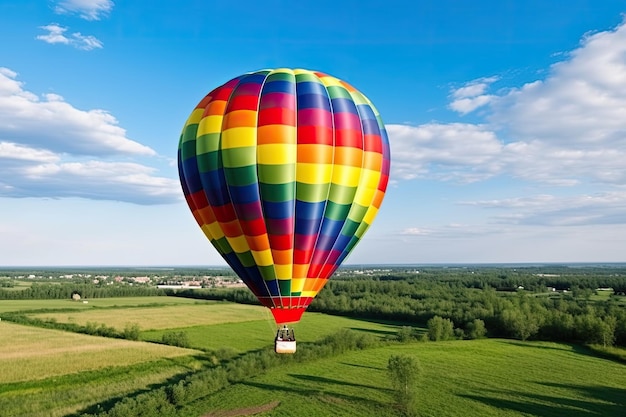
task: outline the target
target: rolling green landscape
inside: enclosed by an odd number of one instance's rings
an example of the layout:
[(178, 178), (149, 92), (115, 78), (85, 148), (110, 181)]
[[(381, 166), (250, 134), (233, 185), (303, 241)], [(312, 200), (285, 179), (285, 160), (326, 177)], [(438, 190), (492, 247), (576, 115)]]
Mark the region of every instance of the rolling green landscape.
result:
[[(62, 279), (55, 277), (26, 279), (16, 271), (0, 272), (0, 408), (1, 417), (174, 416), (474, 416), (622, 416), (626, 401), (626, 352), (623, 333), (626, 296), (621, 293), (625, 270), (619, 268), (545, 269), (433, 268), (410, 269), (344, 270), (323, 291), (295, 328), (299, 346), (296, 355), (277, 355), (272, 351), (276, 327), (268, 310), (254, 303), (244, 288), (215, 285), (197, 289), (157, 290), (154, 282), (131, 286), (132, 273), (126, 282), (108, 284), (101, 277), (98, 284), (82, 276)], [(408, 359), (417, 366), (412, 371), (410, 398), (402, 400), (389, 365), (392, 357)], [(198, 273), (175, 270), (179, 280)]]

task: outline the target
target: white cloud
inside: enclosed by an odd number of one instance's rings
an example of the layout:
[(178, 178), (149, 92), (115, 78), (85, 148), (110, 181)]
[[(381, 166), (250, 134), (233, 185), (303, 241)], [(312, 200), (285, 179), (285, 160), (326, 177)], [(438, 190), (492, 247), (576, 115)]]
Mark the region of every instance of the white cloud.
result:
[(57, 152), (63, 152), (71, 154), (97, 155), (131, 154), (153, 156), (157, 154), (149, 147), (127, 138), (125, 130), (119, 126), (114, 116), (104, 110), (96, 109), (86, 111), (78, 109), (63, 100), (61, 96), (54, 94), (43, 95), (42, 100), (36, 95), (24, 89), (15, 72), (5, 68), (0, 70), (0, 142), (16, 143)]
[(452, 180), (462, 182), (471, 182), (487, 178), (494, 175), (501, 170), (501, 163), (499, 159), (503, 146), (494, 133), (482, 126), (458, 123), (448, 124), (429, 123), (415, 127), (404, 125), (386, 125), (392, 147), (392, 170), (391, 177), (394, 181), (418, 178), (434, 178), (442, 180)]
[(488, 87), (494, 82), (498, 81), (498, 77), (485, 77), (467, 83), (462, 87), (452, 90), (451, 95), (453, 99), (449, 106), (449, 108), (463, 115), (471, 112), (490, 103), (495, 96), (484, 94)]
[(586, 194), (562, 197), (550, 195), (538, 195), (526, 197), (466, 202), (464, 204), (494, 209), (506, 210), (507, 214), (496, 216), (498, 222), (530, 225), (569, 226), (607, 224), (626, 224), (626, 191), (612, 191), (599, 193), (591, 195)]
[(496, 126), (506, 129), (515, 140), (540, 140), (552, 145), (589, 150), (600, 147), (626, 148), (626, 23), (613, 30), (599, 33), (585, 37), (578, 48), (567, 55), (566, 59), (553, 65), (546, 79), (534, 81), (511, 91), (491, 101), (492, 111), (490, 121)]
[(427, 124), (416, 127), (393, 125), (389, 127), (396, 175), (396, 179), (408, 179), (422, 177), (437, 177), (443, 179), (458, 179), (464, 176), (467, 181), (484, 179), (497, 174), (503, 174), (530, 181), (562, 186), (592, 183), (619, 186), (626, 184), (626, 83), (626, 22), (615, 29), (587, 36), (582, 40), (579, 48), (564, 56), (564, 60), (553, 65), (545, 78), (528, 83), (521, 87), (503, 90), (498, 94), (485, 94), (489, 86), (499, 78), (492, 77), (475, 80), (451, 92), (451, 109), (464, 115), (482, 106), (486, 121), (480, 124)]
[[(177, 201), (181, 198), (180, 186), (177, 180), (156, 175), (156, 168), (128, 161), (129, 158), (156, 156), (156, 152), (150, 148), (127, 138), (125, 130), (118, 126), (116, 119), (106, 111), (96, 109), (85, 111), (74, 107), (57, 94), (47, 94), (41, 99), (33, 93), (25, 90), (22, 82), (17, 81), (17, 73), (6, 68), (0, 68), (0, 197), (46, 197), (53, 198), (80, 197), (89, 199), (123, 201), (141, 204), (156, 204)], [(124, 157), (124, 162), (105, 159), (112, 157)]]
[(43, 41), (50, 44), (60, 44), (69, 45), (79, 49), (88, 51), (95, 49), (99, 49), (103, 47), (103, 43), (95, 37), (90, 35), (84, 36), (79, 32), (72, 33), (69, 37), (64, 34), (69, 29), (53, 23), (48, 25), (39, 27), (49, 33), (37, 36), (36, 39)]
[(83, 19), (88, 20), (99, 20), (109, 14), (113, 8), (114, 4), (113, 0), (62, 0), (57, 2), (56, 6), (54, 8), (55, 13), (62, 14), (76, 14)]

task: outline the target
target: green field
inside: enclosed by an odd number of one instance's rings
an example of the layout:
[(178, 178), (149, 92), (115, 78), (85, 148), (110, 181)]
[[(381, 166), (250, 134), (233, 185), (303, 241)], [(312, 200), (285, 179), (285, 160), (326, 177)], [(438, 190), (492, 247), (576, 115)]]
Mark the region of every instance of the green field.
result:
[[(418, 402), (419, 416), (616, 416), (622, 416), (626, 405), (626, 365), (596, 356), (586, 348), (561, 344), (490, 339), (470, 341), (427, 342), (391, 345), (302, 363), (290, 363), (279, 369), (272, 368), (258, 376), (228, 387), (211, 396), (184, 406), (182, 415), (211, 417), (245, 415), (258, 411), (260, 416), (399, 416), (394, 408), (391, 387), (386, 371), (387, 360), (391, 354), (407, 354), (418, 358), (422, 367)], [(0, 312), (31, 311), (33, 316), (80, 324), (95, 322), (122, 329), (128, 323), (136, 323), (141, 327), (140, 341), (112, 339), (19, 325), (0, 320), (0, 417), (61, 417), (82, 411), (96, 404), (127, 397), (174, 382), (193, 372), (213, 366), (213, 357), (203, 351), (223, 350), (233, 355), (270, 348), (276, 328), (268, 310), (255, 306), (167, 297), (90, 299), (88, 304), (66, 300), (1, 301)], [(399, 326), (308, 312), (295, 327), (300, 349), (307, 349), (307, 344), (346, 328), (384, 338), (395, 335)], [(186, 331), (193, 349), (183, 349), (147, 342), (160, 341), (163, 334), (172, 331)]]
[[(75, 323), (83, 326), (91, 322), (105, 325), (122, 331), (127, 324), (132, 323), (139, 325), (140, 329), (151, 330), (165, 329), (201, 325), (207, 325), (231, 323), (249, 321), (257, 321), (265, 315), (266, 309), (260, 306), (244, 305), (214, 301), (198, 301), (193, 303), (180, 303), (168, 305), (148, 306), (144, 307), (138, 306), (115, 308), (115, 314), (111, 312), (110, 308), (98, 308), (84, 309), (72, 312), (32, 314), (29, 316), (45, 320), (52, 320), (62, 323)], [(100, 306), (96, 301), (92, 305)]]
[(8, 312), (49, 309), (56, 309), (60, 310), (73, 309), (80, 311), (89, 310), (96, 308), (144, 306), (155, 305), (169, 305), (192, 304), (198, 303), (200, 301), (184, 298), (159, 296), (161, 297), (139, 297), (101, 298), (78, 301), (67, 299), (60, 300), (56, 299), (44, 300), (0, 300), (0, 314)]
[(277, 407), (259, 416), (380, 416), (394, 415), (390, 405), (392, 401), (391, 388), (386, 372), (387, 359), (393, 354), (407, 354), (418, 358), (423, 369), (418, 392), (418, 416), (447, 417), (470, 416), (539, 416), (622, 417), (626, 408), (626, 366), (595, 357), (586, 349), (551, 343), (525, 343), (494, 339), (489, 340), (434, 342), (397, 345), (364, 351), (357, 351), (307, 364), (295, 364), (268, 372), (262, 376), (234, 385), (203, 401), (189, 407), (190, 415), (198, 415), (211, 408), (223, 411), (257, 407), (271, 403)]
[(202, 365), (197, 351), (147, 343), (105, 338), (18, 325), (0, 321), (0, 416), (24, 416), (62, 416), (78, 410), (91, 403), (105, 400), (110, 397), (135, 392)]
[[(206, 350), (231, 349), (237, 353), (254, 350), (266, 347), (272, 346), (276, 332), (276, 325), (265, 308), (257, 317), (262, 317), (261, 320), (188, 327), (181, 329), (187, 333), (192, 348)], [(368, 332), (381, 337), (396, 334), (398, 327), (393, 325), (376, 323), (316, 313), (308, 313), (294, 327), (298, 340), (302, 342), (312, 342), (334, 333), (343, 328), (347, 328), (355, 330)], [(159, 331), (150, 331), (142, 332), (141, 336), (142, 340), (159, 342), (166, 331), (170, 331), (178, 329), (164, 329)], [(234, 307), (247, 307), (239, 305), (230, 305)]]

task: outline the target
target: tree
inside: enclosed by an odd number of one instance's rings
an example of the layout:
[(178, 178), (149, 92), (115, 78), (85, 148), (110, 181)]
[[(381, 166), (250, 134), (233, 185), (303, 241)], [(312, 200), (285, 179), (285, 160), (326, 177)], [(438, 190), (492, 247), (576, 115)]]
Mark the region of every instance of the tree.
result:
[(439, 316), (434, 316), (433, 318), (429, 319), (427, 323), (428, 331), (428, 336), (429, 340), (433, 341), (448, 340), (454, 337), (454, 324), (450, 319), (446, 318), (445, 319)]
[(131, 340), (139, 340), (140, 330), (140, 326), (136, 323), (126, 323), (124, 330), (122, 334), (123, 338)]
[(467, 337), (470, 339), (476, 339), (485, 338), (487, 331), (484, 321), (480, 319), (474, 319), (473, 321), (467, 324)]
[(417, 358), (407, 355), (393, 355), (389, 357), (387, 368), (390, 379), (395, 392), (396, 403), (401, 410), (408, 416), (413, 415), (415, 407), (417, 382), (421, 372), (421, 367)]

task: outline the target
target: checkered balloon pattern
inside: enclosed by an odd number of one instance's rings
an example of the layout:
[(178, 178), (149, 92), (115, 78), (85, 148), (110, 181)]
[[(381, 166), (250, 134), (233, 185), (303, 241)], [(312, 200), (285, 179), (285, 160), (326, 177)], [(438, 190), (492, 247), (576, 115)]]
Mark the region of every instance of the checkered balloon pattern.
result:
[(378, 212), (387, 188), (390, 164), (389, 142), (381, 117), (369, 99), (344, 81), (319, 72), (300, 69), (276, 69), (257, 71), (239, 76), (218, 87), (205, 96), (191, 113), (181, 133), (178, 152), (179, 175), (184, 195), (195, 219), (210, 242), (264, 306), (270, 308), (278, 324), (297, 322), (315, 296), (364, 235)]

